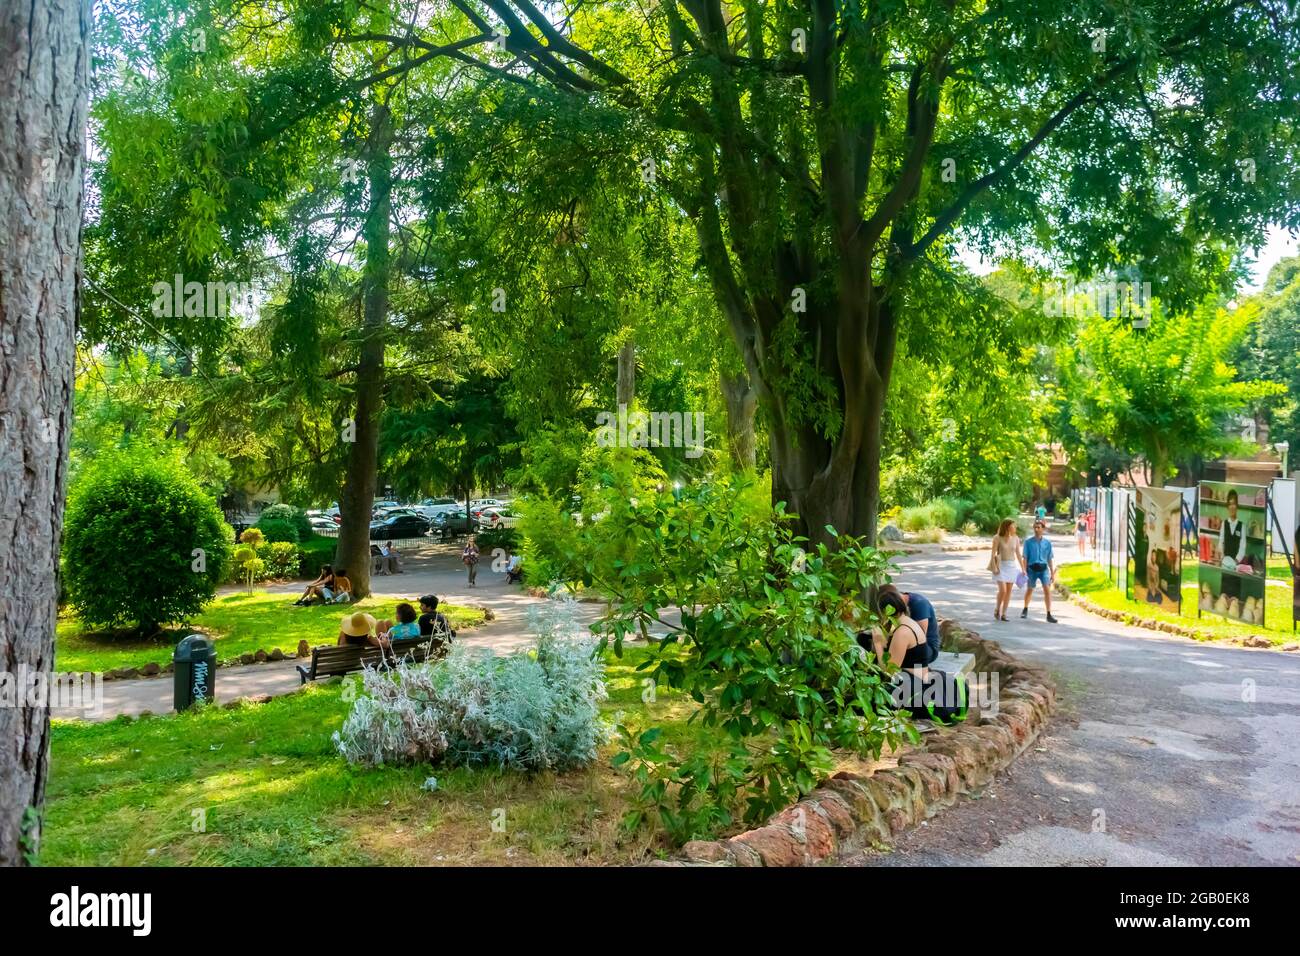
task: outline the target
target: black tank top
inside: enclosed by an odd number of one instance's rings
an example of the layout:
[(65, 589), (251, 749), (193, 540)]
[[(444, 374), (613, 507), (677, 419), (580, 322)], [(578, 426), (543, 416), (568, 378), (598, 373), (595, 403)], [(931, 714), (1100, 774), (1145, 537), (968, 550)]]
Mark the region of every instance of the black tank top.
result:
[[(905, 669), (927, 666), (936, 659), (938, 652), (938, 645), (926, 639), (908, 649), (900, 666)], [(926, 636), (925, 631), (917, 621), (917, 630), (922, 630), (922, 637)], [(915, 637), (915, 630), (909, 628)]]

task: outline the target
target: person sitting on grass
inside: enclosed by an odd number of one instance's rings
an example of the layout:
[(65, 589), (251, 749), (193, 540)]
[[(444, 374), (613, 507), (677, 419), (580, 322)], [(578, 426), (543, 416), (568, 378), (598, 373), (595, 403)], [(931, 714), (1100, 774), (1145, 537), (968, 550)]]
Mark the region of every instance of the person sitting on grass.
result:
[(372, 615), (362, 612), (356, 612), (349, 615), (345, 615), (342, 619), (337, 643), (341, 646), (354, 645), (368, 645), (380, 647), (387, 647), (388, 641), (377, 633), (378, 623)]
[(334, 575), (332, 587), (328, 588), (322, 588), (322, 593), (327, 603), (349, 603), (352, 598), (352, 585), (345, 569), (340, 568)]
[(411, 604), (403, 602), (396, 606), (397, 624), (387, 619), (378, 623), (378, 631), (381, 638), (391, 641), (418, 638), (421, 634), (420, 627), (417, 621), (417, 614)]
[(324, 600), (328, 600), (325, 596), (326, 591), (332, 592), (335, 577), (331, 564), (324, 564), (317, 578), (308, 584), (300, 598), (294, 602), (294, 606), (308, 606), (318, 597)]

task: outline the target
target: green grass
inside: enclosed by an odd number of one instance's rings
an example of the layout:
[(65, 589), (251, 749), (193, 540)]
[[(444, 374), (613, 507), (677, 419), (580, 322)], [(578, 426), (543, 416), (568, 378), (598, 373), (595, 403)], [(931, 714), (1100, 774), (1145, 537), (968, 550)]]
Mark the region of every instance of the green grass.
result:
[[(121, 668), (139, 667), (151, 662), (166, 664), (171, 658), (175, 642), (189, 633), (202, 632), (215, 639), (219, 660), (237, 659), (241, 654), (278, 648), (292, 657), (300, 640), (306, 639), (310, 645), (335, 642), (341, 617), (349, 609), (361, 609), (381, 618), (394, 619), (396, 600), (370, 598), (349, 606), (316, 606), (300, 608), (291, 605), (296, 595), (255, 591), (251, 594), (237, 593), (220, 596), (186, 627), (172, 629), (154, 639), (125, 638), (114, 635), (83, 632), (77, 619), (68, 613), (59, 619), (55, 644), (56, 665), (59, 670), (100, 672)], [(482, 609), (443, 604), (440, 608), (458, 631), (480, 625), (485, 618)]]
[[(261, 705), (94, 724), (56, 721), (52, 728), (51, 765), (41, 865), (352, 865), (616, 863), (650, 859), (668, 849), (653, 832), (624, 835), (619, 824), (628, 805), (629, 779), (609, 765), (616, 746), (606, 745), (598, 762), (584, 771), (562, 774), (419, 767), (353, 769), (335, 751), (329, 737), (340, 728), (348, 708), (339, 685), (326, 683)], [(711, 732), (685, 719), (695, 705), (670, 689), (660, 688), (655, 703), (642, 703), (642, 677), (633, 670), (649, 651), (629, 648), (621, 660), (608, 656), (606, 713), (640, 726), (663, 725), (668, 744), (689, 750), (707, 744)], [(504, 809), (504, 832), (493, 832), (493, 818)], [(435, 792), (421, 789), (430, 775), (437, 776)], [(206, 813), (206, 829), (199, 833), (196, 810)]]
[[(1088, 561), (1064, 564), (1059, 571), (1058, 580), (1072, 591), (1087, 597), (1092, 603), (1109, 610), (1128, 612), (1143, 618), (1174, 623), (1200, 631), (1205, 639), (1227, 639), (1250, 636), (1264, 636), (1278, 645), (1292, 640), (1292, 590), (1269, 585), (1266, 594), (1264, 626), (1244, 625), (1206, 612), (1197, 619), (1199, 565), (1195, 562), (1186, 562), (1183, 567), (1182, 588), (1182, 615), (1142, 602), (1129, 600), (1108, 577), (1105, 570)], [(1270, 578), (1274, 577), (1270, 563)]]

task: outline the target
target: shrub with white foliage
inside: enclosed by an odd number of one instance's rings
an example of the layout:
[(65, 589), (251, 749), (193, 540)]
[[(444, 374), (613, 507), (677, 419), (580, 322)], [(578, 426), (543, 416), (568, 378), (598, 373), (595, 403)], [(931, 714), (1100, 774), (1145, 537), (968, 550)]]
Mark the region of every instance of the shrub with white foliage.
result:
[(609, 731), (599, 713), (599, 702), (606, 697), (603, 659), (595, 653), (596, 641), (577, 619), (573, 600), (549, 600), (532, 620), (537, 639), (535, 649), (498, 657), (485, 649), (455, 648), (444, 661), (365, 670), (362, 689), (341, 730), (334, 735), (335, 745), (349, 762), (365, 766), (419, 762), (532, 770), (545, 769), (563, 770), (590, 764)]

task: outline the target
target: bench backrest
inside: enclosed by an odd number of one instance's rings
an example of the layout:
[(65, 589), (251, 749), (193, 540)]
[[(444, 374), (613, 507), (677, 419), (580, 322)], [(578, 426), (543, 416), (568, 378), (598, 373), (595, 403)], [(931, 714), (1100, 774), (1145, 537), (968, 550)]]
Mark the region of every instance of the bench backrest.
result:
[[(364, 666), (377, 667), (386, 659), (383, 649), (372, 645), (326, 645), (312, 648), (311, 678), (345, 674), (360, 670)], [(417, 663), (425, 661), (429, 657), (438, 657), (445, 648), (445, 641), (435, 637), (431, 645), (428, 636), (392, 641), (388, 658), (390, 662), (409, 660)]]
[(361, 669), (364, 665), (375, 666), (383, 660), (383, 649), (370, 645), (331, 645), (313, 647), (311, 672), (314, 677), (344, 674)]

